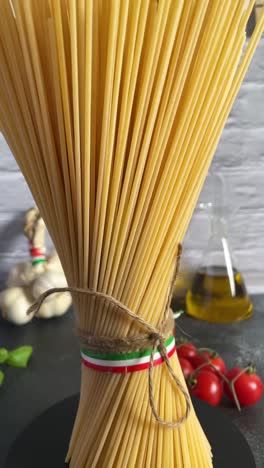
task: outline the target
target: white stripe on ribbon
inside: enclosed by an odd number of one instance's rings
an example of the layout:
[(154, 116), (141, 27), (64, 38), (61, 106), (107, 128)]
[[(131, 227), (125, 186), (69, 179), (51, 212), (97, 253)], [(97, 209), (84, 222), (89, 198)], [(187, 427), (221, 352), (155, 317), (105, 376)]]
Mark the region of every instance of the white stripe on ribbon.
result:
[[(107, 360), (99, 359), (88, 356), (83, 353), (81, 353), (82, 359), (87, 362), (98, 366), (113, 367), (126, 367), (138, 365), (148, 363), (150, 362), (150, 356), (146, 356), (139, 358), (124, 360)], [(173, 339), (171, 343), (166, 348), (168, 354), (175, 346), (175, 340)], [(161, 358), (161, 354), (157, 351), (154, 355), (153, 361), (155, 362), (157, 360)]]

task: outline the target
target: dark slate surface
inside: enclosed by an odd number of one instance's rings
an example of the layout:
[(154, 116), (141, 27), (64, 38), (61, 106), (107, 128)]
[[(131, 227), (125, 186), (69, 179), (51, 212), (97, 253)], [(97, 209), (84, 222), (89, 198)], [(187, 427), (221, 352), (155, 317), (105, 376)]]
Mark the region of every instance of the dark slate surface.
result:
[[(231, 324), (213, 324), (193, 319), (187, 316), (181, 317), (178, 322), (185, 332), (189, 333), (197, 346), (206, 346), (217, 350), (224, 358), (228, 367), (244, 366), (253, 361), (257, 367), (258, 373), (264, 380), (264, 296), (261, 295), (253, 297), (254, 309), (254, 314), (250, 320)], [(229, 401), (224, 400), (222, 403), (222, 411), (232, 420), (245, 436), (252, 449), (256, 462), (258, 468), (264, 468), (264, 396), (261, 401), (254, 406), (242, 409), (241, 413), (231, 406)], [(178, 329), (178, 334), (182, 334)]]
[(14, 348), (24, 344), (31, 344), (34, 348), (34, 353), (28, 369), (7, 368), (4, 385), (0, 389), (0, 467), (2, 468), (9, 446), (13, 440), (27, 424), (44, 410), (58, 401), (79, 391), (80, 371), (80, 363), (78, 346), (73, 334), (73, 321), (71, 312), (68, 312), (64, 317), (44, 321), (36, 320), (23, 327), (16, 327), (0, 321), (0, 347)]
[[(3, 468), (16, 468), (20, 467), (33, 468), (67, 468), (64, 461), (67, 451), (73, 424), (79, 401), (78, 395), (74, 395), (52, 406), (38, 417), (34, 419), (32, 424), (28, 425), (16, 440), (9, 453), (7, 461)], [(220, 410), (213, 407), (198, 399), (193, 399), (194, 408), (207, 436), (212, 448), (214, 468), (257, 468), (250, 448), (243, 435), (229, 419)], [(167, 465), (162, 465), (162, 468), (167, 468)]]
[[(6, 323), (0, 322), (0, 347), (12, 348), (25, 344), (31, 344), (34, 348), (34, 354), (31, 362), (27, 370), (10, 368), (6, 370), (6, 377), (4, 385), (0, 390), (0, 467), (2, 467), (10, 444), (25, 426), (35, 417), (51, 405), (77, 392), (79, 388), (80, 366), (78, 347), (74, 337), (72, 312), (63, 317), (47, 321), (36, 321), (26, 326), (19, 328)], [(264, 322), (264, 296), (254, 297), (255, 311), (253, 318), (241, 323), (225, 325), (210, 324), (185, 317), (180, 318), (178, 323), (187, 332), (191, 334), (196, 344), (213, 347), (222, 353), (229, 366), (245, 364), (250, 360), (255, 360), (259, 372), (264, 378), (264, 342), (263, 338)], [(257, 468), (264, 468), (264, 400), (254, 407), (243, 409), (240, 414), (225, 401), (222, 411), (233, 421), (246, 437), (253, 451), (257, 464)]]

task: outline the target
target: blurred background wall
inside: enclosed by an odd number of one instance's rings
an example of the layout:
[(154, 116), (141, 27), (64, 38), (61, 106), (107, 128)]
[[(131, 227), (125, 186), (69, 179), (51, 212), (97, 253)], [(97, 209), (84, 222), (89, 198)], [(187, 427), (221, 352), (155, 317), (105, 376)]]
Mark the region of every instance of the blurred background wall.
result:
[[(263, 38), (232, 111), (218, 147), (211, 170), (222, 174), (229, 186), (228, 200), (233, 211), (229, 221), (230, 242), (236, 257), (238, 267), (243, 273), (249, 292), (264, 292), (264, 38)], [(26, 259), (28, 255), (28, 247), (22, 233), (23, 217), (25, 210), (32, 206), (33, 201), (25, 182), (1, 134), (0, 135), (0, 289), (3, 287), (7, 272), (11, 264)], [(208, 238), (209, 228), (208, 213), (197, 209), (195, 212), (185, 240), (184, 248), (183, 265), (192, 268), (199, 264)]]
[[(210, 170), (213, 174), (220, 173), (227, 185), (226, 199), (232, 212), (229, 218), (229, 239), (238, 267), (242, 272), (249, 291), (259, 293), (264, 291), (264, 39), (263, 37), (230, 115), (219, 144)], [(208, 210), (204, 211), (197, 208), (194, 214), (186, 236), (183, 263), (193, 268), (200, 262), (209, 234), (209, 227)], [(205, 184), (200, 200), (207, 199), (207, 184)]]

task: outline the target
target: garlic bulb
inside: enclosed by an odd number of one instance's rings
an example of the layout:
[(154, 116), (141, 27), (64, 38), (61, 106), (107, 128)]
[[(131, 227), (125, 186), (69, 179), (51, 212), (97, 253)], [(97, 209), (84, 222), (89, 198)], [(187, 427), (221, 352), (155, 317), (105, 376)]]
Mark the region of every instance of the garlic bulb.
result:
[[(59, 258), (56, 251), (47, 256), (45, 245), (45, 236), (46, 228), (37, 208), (32, 208), (26, 212), (25, 217), (24, 233), (28, 239), (31, 262), (27, 262), (19, 263), (10, 269), (7, 282), (8, 288), (0, 294), (0, 308), (2, 311), (3, 318), (19, 325), (29, 322), (33, 318), (33, 314), (27, 316), (27, 310), (35, 301), (40, 295), (49, 289), (67, 287), (67, 282)], [(64, 314), (70, 306), (72, 301), (70, 294), (61, 292), (50, 296), (45, 300), (36, 316), (43, 318), (48, 318)]]
[[(47, 271), (42, 274), (36, 278), (32, 284), (32, 294), (35, 299), (36, 299), (42, 294), (49, 289), (54, 288), (59, 288), (66, 287), (67, 283), (64, 275), (55, 271)], [(52, 295), (46, 299), (45, 302), (52, 302), (55, 296)]]
[(29, 288), (12, 287), (0, 293), (0, 307), (2, 314), (3, 318), (18, 325), (22, 325), (28, 323), (33, 318), (33, 314), (27, 315), (28, 308), (34, 303), (34, 299), (30, 292)]
[[(53, 316), (59, 316), (66, 312), (71, 304), (71, 295), (68, 293), (56, 293), (46, 298), (41, 306), (39, 311), (36, 316), (43, 318), (49, 318)], [(62, 288), (68, 286), (64, 274), (61, 272), (51, 271), (47, 271), (34, 280), (32, 287), (32, 296), (36, 299), (47, 290), (57, 287)]]
[(43, 272), (45, 271), (42, 265), (38, 265), (38, 267), (41, 267), (41, 272), (34, 267), (33, 268), (31, 262), (22, 262), (24, 263), (19, 263), (12, 267), (11, 268), (8, 275), (7, 284), (8, 287), (29, 287), (32, 281)]
[(66, 292), (67, 293), (58, 293), (54, 294), (45, 300), (41, 306), (37, 314), (36, 313), (36, 317), (44, 319), (46, 319), (54, 317), (63, 315), (69, 308), (71, 304), (72, 300), (70, 293)]

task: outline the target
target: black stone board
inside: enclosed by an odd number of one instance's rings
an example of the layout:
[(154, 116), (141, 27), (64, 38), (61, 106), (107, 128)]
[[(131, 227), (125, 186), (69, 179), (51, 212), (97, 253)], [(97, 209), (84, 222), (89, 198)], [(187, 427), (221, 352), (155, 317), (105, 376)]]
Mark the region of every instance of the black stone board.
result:
[[(12, 445), (4, 468), (64, 468), (67, 466), (64, 462), (78, 404), (78, 396), (76, 395), (60, 402), (51, 407), (34, 420), (19, 436)], [(214, 408), (199, 400), (195, 399), (194, 406), (202, 426), (207, 436), (212, 447), (214, 457), (213, 462), (214, 468), (255, 468), (256, 466), (254, 459), (249, 446), (244, 437), (232, 422), (222, 413), (220, 409)]]

